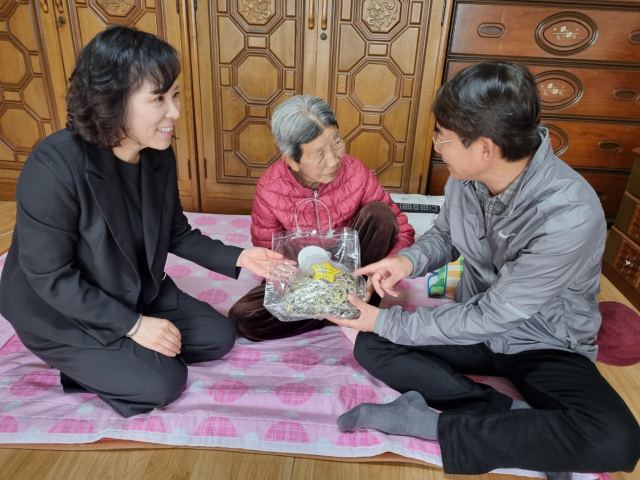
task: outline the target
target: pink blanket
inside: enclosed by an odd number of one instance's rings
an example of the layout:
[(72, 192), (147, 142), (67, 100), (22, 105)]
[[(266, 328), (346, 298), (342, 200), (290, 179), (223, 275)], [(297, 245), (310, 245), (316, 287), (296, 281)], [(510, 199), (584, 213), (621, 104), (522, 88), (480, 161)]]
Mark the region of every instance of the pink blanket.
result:
[[(330, 327), (289, 339), (258, 343), (239, 338), (235, 347), (224, 359), (190, 366), (188, 382), (182, 396), (168, 407), (128, 419), (119, 416), (93, 394), (63, 394), (59, 382), (59, 372), (49, 367), (24, 348), (6, 320), (0, 319), (0, 444), (49, 443), (89, 443), (104, 438), (112, 438), (184, 446), (201, 446), (335, 457), (367, 457), (389, 452), (437, 465), (442, 465), (438, 443), (369, 431), (341, 434), (336, 425), (336, 417), (362, 402), (384, 403), (394, 400), (399, 394), (372, 377), (359, 366), (352, 355), (352, 345), (338, 327)], [(165, 270), (184, 291), (226, 313), (232, 304), (259, 282), (258, 278), (244, 270), (236, 281), (170, 255)], [(243, 247), (250, 246), (250, 217), (200, 214), (187, 214), (192, 224), (211, 237)], [(386, 304), (401, 304), (405, 309), (443, 304), (444, 300), (427, 299), (425, 279), (401, 282), (402, 298)], [(502, 379), (474, 377), (518, 398), (518, 394), (510, 383)], [(518, 470), (500, 470), (504, 473), (535, 476), (540, 474)], [(583, 480), (597, 478), (594, 474), (573, 477)]]

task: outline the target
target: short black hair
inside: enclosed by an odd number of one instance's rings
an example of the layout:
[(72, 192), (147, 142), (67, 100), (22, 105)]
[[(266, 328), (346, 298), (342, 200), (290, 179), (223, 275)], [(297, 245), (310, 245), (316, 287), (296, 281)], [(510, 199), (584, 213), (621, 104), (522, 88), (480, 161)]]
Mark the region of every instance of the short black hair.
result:
[(432, 107), (438, 125), (454, 132), (462, 139), (463, 146), (468, 147), (480, 137), (490, 138), (501, 150), (503, 158), (508, 161), (518, 161), (535, 153), (540, 146), (541, 140), (539, 131), (540, 119), (540, 97), (533, 76), (527, 68), (517, 63), (503, 62), (487, 62), (473, 65), (461, 71), (441, 88), (434, 101)]
[(126, 114), (129, 98), (148, 80), (154, 88), (153, 93), (165, 93), (172, 87), (180, 72), (180, 60), (177, 52), (171, 45), (154, 35), (132, 28), (120, 26), (112, 26), (95, 36), (79, 53), (75, 67), (69, 81), (69, 87), (66, 95), (67, 111), (67, 128), (71, 129), (87, 142), (105, 149), (110, 149), (120, 145), (122, 134), (127, 135)]

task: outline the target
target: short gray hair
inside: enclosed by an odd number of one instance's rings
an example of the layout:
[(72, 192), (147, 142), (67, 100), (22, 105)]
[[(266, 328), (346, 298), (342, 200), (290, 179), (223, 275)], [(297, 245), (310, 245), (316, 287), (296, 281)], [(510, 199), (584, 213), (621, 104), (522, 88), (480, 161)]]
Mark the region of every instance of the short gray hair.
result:
[(332, 126), (338, 126), (335, 114), (328, 103), (320, 98), (308, 95), (297, 95), (287, 100), (277, 107), (272, 115), (271, 124), (273, 134), (276, 142), (282, 154), (290, 157), (296, 162), (300, 161), (302, 154), (301, 145), (312, 141), (321, 135), (325, 128)]

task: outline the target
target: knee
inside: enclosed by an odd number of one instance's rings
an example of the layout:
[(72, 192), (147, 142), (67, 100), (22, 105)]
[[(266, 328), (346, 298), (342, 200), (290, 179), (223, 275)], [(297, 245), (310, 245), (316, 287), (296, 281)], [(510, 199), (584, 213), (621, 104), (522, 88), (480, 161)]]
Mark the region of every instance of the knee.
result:
[(174, 402), (181, 394), (186, 384), (188, 373), (187, 367), (182, 361), (172, 358), (161, 371), (152, 376), (148, 376), (144, 384), (144, 395), (148, 398), (148, 403), (156, 408), (161, 408)]
[(388, 204), (384, 202), (380, 201), (375, 201), (369, 203), (362, 208), (362, 212), (368, 216), (380, 222), (387, 223), (393, 223), (396, 219), (396, 215)]
[(603, 415), (589, 415), (588, 422), (592, 425), (587, 436), (591, 439), (590, 446), (582, 451), (583, 456), (587, 454), (593, 459), (600, 459), (596, 462), (602, 467), (602, 471), (624, 471), (629, 472), (633, 471), (640, 457), (640, 427), (630, 411), (625, 407), (626, 412), (614, 410), (615, 406)]
[(246, 313), (242, 303), (236, 302), (230, 309), (228, 313), (228, 318), (237, 324), (240, 321), (246, 317)]
[(243, 302), (242, 299), (232, 305), (228, 313), (228, 318), (238, 327), (243, 324), (247, 322), (251, 317), (251, 313), (254, 309), (253, 305), (251, 305), (247, 302)]
[(231, 322), (234, 326), (234, 334), (246, 338), (250, 334), (251, 328), (251, 316), (249, 313), (249, 309), (244, 305), (240, 303), (235, 303), (228, 312), (228, 316)]
[(357, 362), (368, 371), (371, 371), (376, 361), (375, 348), (374, 346), (380, 337), (376, 334), (371, 332), (359, 332), (355, 341), (353, 354)]
[(619, 415), (615, 420), (610, 421), (605, 427), (607, 432), (604, 436), (604, 444), (605, 448), (599, 445), (598, 451), (605, 452), (606, 458), (609, 464), (606, 471), (624, 471), (629, 472), (633, 471), (640, 457), (640, 427), (629, 411), (629, 418), (622, 419)]
[(203, 322), (198, 326), (196, 337), (188, 346), (187, 351), (183, 351), (183, 357), (188, 364), (220, 359), (233, 348), (236, 338), (236, 327), (230, 319), (219, 314), (213, 317), (205, 317)]
[(210, 345), (212, 350), (215, 350), (215, 359), (221, 358), (231, 350), (235, 344), (237, 334), (236, 325), (228, 318), (224, 317), (215, 323), (215, 327), (208, 330), (207, 334), (210, 338), (207, 344)]

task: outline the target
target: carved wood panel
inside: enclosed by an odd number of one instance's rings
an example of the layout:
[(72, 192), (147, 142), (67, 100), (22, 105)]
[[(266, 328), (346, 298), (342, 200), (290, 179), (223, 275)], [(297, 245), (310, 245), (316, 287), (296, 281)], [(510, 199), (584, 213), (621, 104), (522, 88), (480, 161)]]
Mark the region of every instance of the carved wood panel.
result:
[[(203, 103), (201, 112), (204, 131), (203, 148), (206, 161), (203, 166), (205, 177), (204, 194), (253, 194), (254, 186), (267, 167), (279, 158), (279, 152), (271, 132), (270, 119), (276, 107), (291, 96), (302, 93), (302, 39), (304, 24), (298, 20), (302, 13), (300, 2), (293, 0), (219, 0), (210, 2), (210, 16), (202, 25), (209, 30), (197, 34), (211, 39), (206, 55), (203, 48), (200, 58)], [(208, 211), (207, 200), (203, 198), (203, 208)]]
[(359, 1), (343, 0), (337, 3), (333, 29), (333, 39), (330, 77), (329, 100), (337, 115), (339, 125), (346, 142), (348, 152), (358, 158), (376, 173), (382, 185), (392, 190), (406, 191), (414, 145), (419, 103), (417, 99), (422, 77), (427, 31), (429, 2), (409, 0), (371, 0)]
[(0, 199), (9, 200), (14, 198), (15, 184), (23, 164), (32, 148), (42, 139), (54, 131), (61, 127), (59, 107), (56, 102), (54, 88), (44, 47), (45, 43), (40, 16), (41, 12), (36, 7), (36, 3), (25, 0), (5, 0), (0, 3)]
[(120, 25), (132, 27), (155, 34), (162, 38), (165, 38), (164, 26), (163, 1), (159, 0), (68, 0), (67, 8), (70, 19), (74, 50), (75, 55), (99, 32), (112, 25)]

